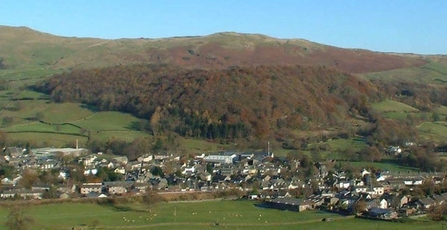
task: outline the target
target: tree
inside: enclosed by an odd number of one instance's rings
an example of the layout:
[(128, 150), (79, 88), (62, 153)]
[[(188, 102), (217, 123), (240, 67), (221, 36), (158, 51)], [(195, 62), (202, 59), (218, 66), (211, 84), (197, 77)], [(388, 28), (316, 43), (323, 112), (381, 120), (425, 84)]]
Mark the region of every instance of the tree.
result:
[(428, 211), (428, 217), (432, 220), (437, 221), (446, 220), (447, 218), (447, 205), (445, 204), (441, 204), (443, 205), (436, 205), (431, 207)]
[(1, 130), (0, 131), (0, 146), (2, 147), (6, 146), (7, 140), (7, 134)]
[(129, 159), (130, 160), (134, 160), (138, 158), (138, 157), (147, 153), (149, 153), (151, 146), (152, 139), (150, 138), (136, 138), (125, 150), (126, 154)]
[(161, 116), (161, 108), (158, 106), (152, 115), (150, 121), (150, 126), (154, 136), (156, 136), (158, 132), (159, 127), (159, 123)]
[(44, 114), (42, 112), (38, 112), (34, 115), (33, 120), (34, 120), (38, 121), (43, 119), (44, 118)]
[(38, 180), (38, 176), (37, 172), (31, 169), (25, 169), (22, 174), (22, 178), (20, 179), (19, 184), (20, 185), (26, 188), (30, 189), (34, 183)]
[(49, 190), (45, 191), (42, 196), (45, 199), (52, 199), (57, 198), (57, 190), (55, 186), (50, 186)]
[(154, 191), (150, 188), (149, 187), (146, 191), (145, 195), (143, 197), (143, 202), (148, 206), (150, 213), (151, 211), (151, 209), (157, 204), (165, 200), (164, 199), (160, 194), (159, 194), (155, 191)]
[(9, 116), (5, 116), (7, 117), (3, 117), (2, 120), (2, 125), (5, 126), (9, 125), (10, 124), (14, 121), (14, 118)]
[(157, 166), (153, 166), (150, 171), (154, 176), (159, 176), (163, 178), (165, 177), (165, 176), (162, 169), (161, 168)]
[(5, 63), (4, 58), (0, 58), (0, 69), (2, 69), (2, 70), (7, 68), (6, 64)]
[(25, 210), (20, 207), (21, 206), (15, 205), (10, 211), (9, 216), (8, 214), (7, 220), (5, 224), (8, 229), (11, 230), (26, 230), (30, 229), (30, 226), (34, 221), (31, 217), (27, 216)]
[(433, 112), (432, 115), (432, 121), (434, 121), (435, 122), (440, 120), (440, 118), (439, 113), (435, 112)]
[(309, 156), (307, 155), (303, 155), (300, 161), (300, 163), (301, 167), (306, 168), (309, 166), (310, 166), (311, 162)]
[(358, 213), (363, 212), (367, 210), (366, 206), (366, 202), (364, 200), (360, 200), (354, 204), (353, 209), (355, 210), (352, 210), (356, 213)]

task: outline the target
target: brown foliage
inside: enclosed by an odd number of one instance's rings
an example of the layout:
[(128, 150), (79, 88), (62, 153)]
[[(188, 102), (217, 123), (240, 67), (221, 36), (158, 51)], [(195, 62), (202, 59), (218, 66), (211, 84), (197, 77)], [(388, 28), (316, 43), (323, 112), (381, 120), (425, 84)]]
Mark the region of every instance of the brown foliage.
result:
[(212, 139), (235, 139), (252, 136), (263, 138), (282, 127), (289, 127), (295, 129), (305, 129), (337, 125), (348, 115), (348, 111), (352, 110), (367, 113), (370, 98), (375, 96), (375, 89), (368, 81), (324, 67), (280, 66), (259, 66), (251, 68), (236, 67), (223, 70), (184, 69), (168, 66), (135, 65), (89, 70), (76, 70), (70, 73), (59, 74), (37, 86), (36, 89), (51, 94), (51, 98), (58, 102), (75, 101), (94, 105), (104, 110), (117, 110), (131, 113), (143, 118), (150, 119), (150, 128), (153, 133), (175, 131), (184, 136), (191, 136)]
[(430, 207), (427, 214), (430, 219), (436, 221), (442, 221), (447, 219), (447, 204), (443, 204), (441, 205), (437, 205)]

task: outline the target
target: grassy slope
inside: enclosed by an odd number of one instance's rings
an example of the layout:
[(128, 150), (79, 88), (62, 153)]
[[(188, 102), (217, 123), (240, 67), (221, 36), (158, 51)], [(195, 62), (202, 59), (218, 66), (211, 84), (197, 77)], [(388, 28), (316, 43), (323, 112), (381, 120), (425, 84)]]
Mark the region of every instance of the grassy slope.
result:
[[(415, 229), (430, 229), (441, 227), (440, 223), (432, 222), (415, 222), (407, 224), (365, 220), (342, 217), (335, 214), (312, 211), (306, 211), (301, 213), (259, 208), (255, 207), (253, 202), (245, 201), (208, 201), (204, 202), (159, 204), (158, 206), (151, 208), (151, 212), (121, 211), (107, 207), (93, 204), (63, 204), (36, 206), (29, 208), (28, 212), (35, 220), (32, 229), (68, 229), (72, 227), (90, 225), (95, 219), (99, 223), (98, 228), (117, 229), (147, 229), (151, 228), (160, 229), (171, 229), (176, 228), (187, 229), (213, 229), (217, 228), (242, 229), (346, 229), (404, 229), (408, 230)], [(6, 221), (7, 211), (2, 208), (0, 222)], [(322, 222), (321, 218), (333, 218), (332, 222)], [(214, 226), (215, 222), (219, 222), (219, 226)], [(127, 223), (124, 218), (131, 220)], [(6, 227), (0, 226), (1, 230)]]
[(372, 108), (380, 112), (416, 112), (419, 110), (415, 108), (403, 103), (397, 101), (391, 100), (386, 100), (372, 105)]
[(406, 119), (408, 115), (409, 114), (410, 114), (414, 115), (419, 113), (419, 110), (406, 104), (397, 101), (391, 100), (386, 100), (381, 102), (373, 104), (372, 107), (375, 110), (381, 113), (384, 117), (393, 119), (402, 120)]
[(429, 63), (423, 66), (419, 67), (404, 68), (385, 71), (362, 74), (365, 77), (369, 79), (378, 79), (386, 81), (407, 81), (420, 83), (435, 84), (447, 84), (447, 63), (443, 63), (430, 60)]

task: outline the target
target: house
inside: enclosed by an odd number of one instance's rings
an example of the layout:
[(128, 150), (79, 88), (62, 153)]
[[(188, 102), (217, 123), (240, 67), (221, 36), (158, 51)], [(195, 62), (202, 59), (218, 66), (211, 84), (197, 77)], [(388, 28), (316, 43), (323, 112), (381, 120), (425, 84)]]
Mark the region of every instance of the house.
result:
[(82, 195), (86, 195), (92, 193), (96, 193), (100, 194), (102, 191), (102, 184), (100, 183), (85, 183), (80, 186), (80, 192)]
[(295, 211), (300, 212), (311, 208), (311, 203), (307, 200), (300, 199), (296, 198), (276, 198), (265, 202), (266, 207), (271, 208), (283, 210)]
[(388, 205), (388, 201), (385, 199), (380, 199), (379, 204), (379, 208), (383, 209), (387, 209), (389, 207)]
[(128, 161), (128, 158), (125, 156), (121, 156), (113, 158), (113, 161), (119, 164), (123, 165), (127, 165)]
[(380, 195), (384, 194), (384, 186), (378, 185), (376, 187), (375, 185), (372, 189), (373, 195), (375, 195), (382, 196)]
[(41, 199), (42, 196), (45, 191), (46, 190), (34, 189), (36, 190), (20, 189), (10, 189), (12, 190), (3, 191), (0, 195), (1, 198), (13, 198), (16, 196), (20, 196), (20, 197), (25, 199), (29, 198), (34, 199)]
[(417, 207), (419, 207), (424, 210), (425, 210), (436, 204), (436, 201), (428, 197), (427, 198), (423, 198), (418, 200), (416, 203)]
[(258, 194), (249, 194), (248, 197), (248, 199), (252, 200), (256, 200), (260, 198)]
[(432, 199), (436, 201), (436, 204), (440, 205), (444, 203), (446, 200), (444, 196), (435, 194), (432, 196)]
[(367, 187), (363, 186), (356, 186), (354, 191), (357, 193), (366, 193), (367, 191)]
[(16, 158), (20, 156), (21, 156), (24, 151), (25, 150), (17, 147), (8, 147), (4, 149), (3, 148), (3, 152), (7, 155), (13, 157), (11, 158)]
[(346, 189), (350, 187), (351, 185), (351, 183), (347, 181), (341, 181), (337, 183), (336, 186), (337, 188), (342, 189)]
[(184, 174), (191, 174), (195, 173), (196, 169), (196, 165), (192, 165), (192, 166), (188, 168), (188, 167), (185, 168), (182, 173), (182, 174), (186, 175)]
[(384, 199), (387, 201), (388, 205), (387, 209), (388, 208), (399, 209), (405, 204), (408, 203), (409, 200), (407, 196), (402, 195), (385, 193), (380, 198), (380, 199)]
[(366, 209), (379, 208), (380, 204), (379, 206), (379, 199), (367, 199), (366, 201), (365, 199)]
[(114, 171), (115, 173), (125, 175), (126, 173), (126, 171), (124, 167), (118, 167), (120, 168), (116, 168)]
[(109, 194), (113, 195), (114, 194), (123, 194), (129, 191), (131, 188), (135, 183), (136, 182), (130, 181), (115, 181), (113, 182), (105, 182), (104, 181), (103, 186)]
[(401, 153), (402, 152), (402, 148), (401, 150), (400, 146), (390, 146), (387, 151), (389, 154), (393, 154), (396, 155)]
[(146, 162), (146, 163), (150, 162), (153, 158), (154, 157), (150, 154), (145, 154), (145, 155), (138, 157), (137, 160), (139, 162)]
[(62, 199), (66, 199), (70, 198), (70, 195), (66, 193), (63, 193), (59, 195), (59, 198)]

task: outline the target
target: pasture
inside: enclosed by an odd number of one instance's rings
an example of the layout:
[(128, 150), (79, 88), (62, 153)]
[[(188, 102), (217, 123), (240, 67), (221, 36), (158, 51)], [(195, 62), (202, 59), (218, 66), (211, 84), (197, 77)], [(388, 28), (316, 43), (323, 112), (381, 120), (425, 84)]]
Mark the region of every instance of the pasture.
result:
[(422, 137), (428, 140), (431, 140), (439, 142), (446, 142), (447, 140), (447, 122), (442, 122), (438, 121), (440, 122), (426, 122), (417, 127), (419, 128), (418, 129), (421, 133), (421, 137)]
[(396, 163), (392, 162), (394, 161), (387, 160), (386, 159), (379, 162), (371, 162), (351, 161), (339, 161), (343, 167), (347, 166), (351, 166), (356, 168), (360, 170), (363, 169), (370, 169), (374, 168), (393, 172), (404, 172), (413, 171), (417, 171), (420, 169), (409, 167), (401, 166)]
[(397, 101), (391, 100), (386, 100), (381, 102), (373, 104), (372, 107), (374, 109), (380, 112), (416, 112), (419, 110), (415, 108), (406, 104)]
[(430, 62), (424, 66), (418, 67), (404, 68), (385, 71), (369, 73), (361, 74), (366, 78), (373, 80), (392, 81), (399, 81), (420, 83), (427, 84), (445, 84), (447, 81), (447, 65), (443, 63), (439, 62)]
[[(35, 220), (31, 229), (70, 229), (74, 227), (85, 227), (81, 229), (187, 229), (310, 229), (402, 229), (408, 230), (417, 229), (430, 229), (442, 227), (440, 223), (416, 221), (411, 223), (397, 223), (357, 219), (319, 211), (305, 211), (300, 213), (296, 212), (260, 208), (256, 207), (254, 202), (248, 201), (198, 201), (196, 202), (163, 203), (149, 209), (140, 205), (129, 205), (125, 207), (116, 207), (105, 205), (73, 203), (68, 203), (33, 206), (27, 208), (27, 214)], [(2, 207), (0, 211), (0, 221), (4, 223), (7, 217), (8, 211)], [(332, 222), (322, 222), (322, 218), (333, 218)], [(6, 229), (2, 224), (0, 230)]]

